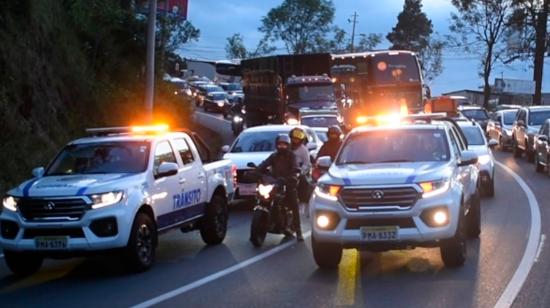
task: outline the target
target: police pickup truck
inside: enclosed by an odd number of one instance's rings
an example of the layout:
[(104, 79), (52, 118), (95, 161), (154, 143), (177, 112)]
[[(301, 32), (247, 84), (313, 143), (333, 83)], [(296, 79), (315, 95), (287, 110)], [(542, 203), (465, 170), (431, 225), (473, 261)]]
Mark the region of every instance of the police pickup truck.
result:
[(346, 138), (333, 164), (328, 156), (319, 158), (318, 165), (330, 169), (320, 180), (310, 201), (310, 214), (312, 218), (312, 247), (315, 260), (319, 267), (336, 267), (340, 262), (343, 248), (355, 248), (376, 251), (422, 247), (439, 247), (444, 264), (449, 267), (460, 266), (466, 261), (466, 237), (477, 238), (480, 232), (480, 202), (478, 186), (477, 154), (467, 150), (467, 142), (461, 130), (453, 120), (437, 115), (410, 116), (373, 126), (354, 128)]
[(208, 158), (208, 151), (192, 132), (170, 132), (166, 126), (91, 129), (87, 131), (93, 135), (69, 142), (46, 168), (33, 169), (34, 178), (9, 191), (3, 199), (3, 207), (0, 217), (0, 244), (3, 249), (7, 266), (17, 275), (28, 275), (38, 271), (45, 257), (67, 257), (108, 250), (122, 253), (133, 271), (146, 271), (154, 262), (158, 233), (179, 227), (183, 231), (199, 230), (203, 240), (208, 244), (219, 244), (225, 239), (228, 213), (227, 205), (233, 194), (235, 170), (230, 161), (226, 160), (204, 163)]

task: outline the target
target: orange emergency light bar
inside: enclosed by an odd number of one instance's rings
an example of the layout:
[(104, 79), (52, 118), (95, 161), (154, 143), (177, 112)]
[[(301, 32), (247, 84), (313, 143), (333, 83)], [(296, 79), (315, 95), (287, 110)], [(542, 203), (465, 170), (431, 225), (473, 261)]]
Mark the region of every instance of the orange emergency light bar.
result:
[(157, 133), (166, 132), (169, 130), (169, 126), (166, 124), (156, 124), (158, 125), (142, 126), (132, 126), (130, 130), (134, 133)]
[(424, 107), (424, 113), (446, 113), (450, 116), (458, 116), (458, 102), (450, 97), (446, 96), (442, 96), (440, 97), (436, 97), (428, 100)]

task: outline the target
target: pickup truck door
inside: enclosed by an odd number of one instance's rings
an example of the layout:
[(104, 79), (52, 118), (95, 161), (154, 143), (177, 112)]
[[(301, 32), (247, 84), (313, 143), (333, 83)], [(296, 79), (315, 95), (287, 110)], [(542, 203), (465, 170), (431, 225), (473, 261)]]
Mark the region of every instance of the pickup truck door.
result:
[(162, 162), (178, 163), (174, 152), (168, 140), (158, 141), (154, 150), (153, 167), (153, 175), (155, 179), (153, 183), (151, 199), (152, 205), (157, 216), (157, 224), (160, 229), (164, 228), (176, 223), (178, 220), (174, 216), (174, 196), (180, 193), (180, 185), (178, 182), (179, 175), (175, 175), (158, 178), (158, 168)]
[[(457, 166), (457, 170), (456, 175), (457, 175), (457, 179), (462, 185), (466, 193), (464, 197), (469, 198), (469, 196), (472, 192), (471, 187), (471, 176), (473, 171), (471, 166)], [(451, 146), (451, 150), (452, 154), (456, 159), (456, 161), (460, 161), (461, 152), (466, 149), (462, 143), (461, 145), (459, 134), (451, 128), (450, 132)]]
[(203, 215), (206, 203), (207, 194), (206, 183), (206, 175), (201, 161), (196, 152), (192, 150), (192, 142), (190, 138), (178, 137), (171, 140), (176, 151), (180, 166), (178, 174), (178, 182), (180, 186), (180, 194), (174, 198), (175, 206), (180, 212), (178, 216), (180, 221), (193, 219)]

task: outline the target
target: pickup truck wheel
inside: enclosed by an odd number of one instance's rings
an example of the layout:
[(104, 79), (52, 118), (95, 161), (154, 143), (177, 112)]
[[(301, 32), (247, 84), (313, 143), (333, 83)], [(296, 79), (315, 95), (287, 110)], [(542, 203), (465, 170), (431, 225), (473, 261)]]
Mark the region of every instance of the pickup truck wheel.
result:
[(220, 195), (213, 195), (211, 202), (207, 206), (205, 215), (202, 219), (200, 225), (200, 233), (204, 242), (209, 245), (216, 245), (221, 243), (226, 237), (228, 216), (226, 199)]
[(483, 190), (484, 196), (489, 197), (494, 197), (495, 193), (494, 184), (494, 178), (492, 178), (483, 188)]
[(341, 260), (342, 254), (342, 248), (339, 244), (326, 243), (318, 242), (313, 235), (311, 239), (314, 259), (319, 268), (337, 268)]
[(465, 228), (462, 217), (459, 220), (459, 222), (455, 236), (451, 239), (444, 241), (440, 247), (440, 251), (441, 257), (446, 267), (460, 267), (465, 263), (467, 251), (466, 244)]
[(481, 220), (480, 199), (479, 192), (476, 192), (471, 201), (470, 210), (466, 218), (468, 223), (467, 228), (467, 234), (468, 238), (475, 239), (473, 238), (478, 238), (481, 231)]
[(135, 272), (142, 272), (148, 270), (154, 262), (155, 258), (155, 252), (157, 240), (157, 231), (154, 223), (151, 217), (145, 213), (139, 212), (136, 217), (133, 224), (128, 244), (126, 248), (126, 255), (128, 260), (130, 269)]
[(520, 158), (522, 154), (522, 150), (519, 148), (516, 140), (514, 136), (513, 139), (513, 156), (516, 158)]
[(538, 155), (535, 155), (534, 159), (535, 167), (535, 171), (539, 173), (545, 172), (544, 171), (544, 165), (541, 164), (539, 159)]
[(39, 270), (43, 262), (43, 258), (42, 256), (26, 252), (17, 252), (8, 250), (4, 250), (4, 257), (6, 264), (11, 271), (17, 276), (24, 277), (29, 276), (33, 274)]

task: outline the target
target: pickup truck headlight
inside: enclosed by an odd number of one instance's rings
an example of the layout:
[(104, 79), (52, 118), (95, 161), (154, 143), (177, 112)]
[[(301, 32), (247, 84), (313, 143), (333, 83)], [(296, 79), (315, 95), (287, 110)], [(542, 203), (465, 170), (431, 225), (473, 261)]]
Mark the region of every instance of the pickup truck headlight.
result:
[(423, 198), (428, 198), (441, 194), (445, 192), (449, 189), (450, 185), (449, 180), (440, 180), (436, 181), (431, 181), (423, 182), (419, 183), (419, 185), (422, 189), (423, 193)]
[(113, 191), (115, 192), (110, 192), (106, 193), (91, 195), (90, 197), (93, 203), (92, 205), (92, 209), (97, 209), (113, 205), (121, 201), (124, 195), (124, 191)]
[(320, 184), (316, 187), (315, 191), (316, 195), (322, 198), (327, 199), (333, 201), (338, 201), (337, 196), (340, 191), (342, 187), (337, 185)]
[(259, 184), (258, 188), (258, 192), (264, 199), (268, 199), (274, 187), (274, 185), (267, 185)]
[(3, 199), (3, 207), (8, 210), (13, 211), (17, 211), (17, 208), (18, 198), (12, 197), (13, 196), (8, 196)]

